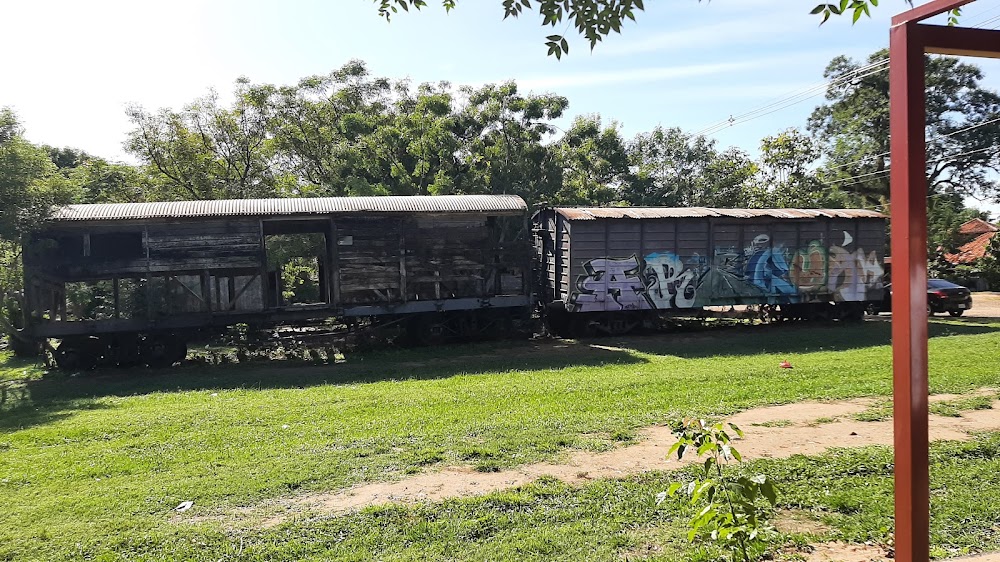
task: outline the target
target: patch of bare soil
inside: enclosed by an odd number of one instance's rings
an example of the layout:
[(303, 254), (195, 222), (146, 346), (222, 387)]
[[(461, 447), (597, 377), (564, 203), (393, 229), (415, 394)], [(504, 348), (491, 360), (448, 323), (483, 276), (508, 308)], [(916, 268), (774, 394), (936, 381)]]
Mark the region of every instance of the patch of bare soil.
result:
[(976, 292), (972, 294), (973, 302), (973, 307), (964, 314), (973, 317), (991, 317), (995, 318), (1000, 317), (1000, 293), (994, 292)]
[(832, 528), (817, 520), (807, 512), (800, 510), (793, 510), (790, 509), (777, 511), (771, 519), (770, 522), (778, 532), (789, 534), (795, 533), (819, 536), (823, 536), (832, 531)]
[(893, 559), (888, 556), (884, 549), (875, 546), (852, 544), (840, 542), (830, 542), (812, 545), (810, 552), (803, 552), (797, 553), (807, 562), (889, 562)]
[[(571, 454), (564, 462), (536, 463), (494, 473), (482, 473), (465, 466), (454, 466), (407, 477), (397, 481), (366, 484), (335, 492), (310, 494), (276, 500), (263, 505), (244, 508), (217, 515), (188, 513), (174, 515), (175, 522), (216, 520), (238, 525), (256, 525), (272, 527), (294, 518), (344, 513), (369, 506), (393, 502), (412, 503), (483, 494), (532, 482), (542, 476), (556, 477), (565, 481), (581, 483), (594, 478), (614, 478), (648, 471), (669, 469), (681, 466), (676, 458), (666, 459), (666, 452), (675, 440), (667, 426), (655, 426), (642, 429), (637, 443), (601, 453), (579, 451)], [(753, 409), (737, 414), (729, 420), (743, 428), (747, 436), (736, 445), (745, 459), (769, 457), (783, 458), (795, 454), (818, 455), (830, 448), (891, 444), (893, 440), (893, 421), (865, 422), (854, 420), (853, 416), (878, 402), (869, 398), (845, 401), (807, 402)], [(995, 401), (992, 409), (962, 412), (962, 417), (930, 416), (930, 436), (932, 440), (965, 440), (971, 432), (1000, 430), (1000, 401)], [(952, 394), (931, 397), (934, 401), (958, 398)], [(996, 389), (985, 389), (975, 394), (987, 395), (996, 393)], [(843, 560), (867, 560), (871, 558), (846, 558)], [(691, 456), (684, 459), (685, 463), (696, 460)]]

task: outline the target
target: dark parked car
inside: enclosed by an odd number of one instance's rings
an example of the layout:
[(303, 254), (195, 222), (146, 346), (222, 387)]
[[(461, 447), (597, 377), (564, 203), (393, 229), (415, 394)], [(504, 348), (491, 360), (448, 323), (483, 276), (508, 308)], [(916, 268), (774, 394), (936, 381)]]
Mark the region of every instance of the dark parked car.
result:
[[(946, 312), (954, 317), (960, 316), (967, 310), (972, 309), (972, 301), (971, 292), (968, 288), (940, 279), (929, 279), (927, 285), (927, 309), (929, 315)], [(886, 312), (891, 311), (891, 285), (886, 285), (883, 300), (877, 312)]]

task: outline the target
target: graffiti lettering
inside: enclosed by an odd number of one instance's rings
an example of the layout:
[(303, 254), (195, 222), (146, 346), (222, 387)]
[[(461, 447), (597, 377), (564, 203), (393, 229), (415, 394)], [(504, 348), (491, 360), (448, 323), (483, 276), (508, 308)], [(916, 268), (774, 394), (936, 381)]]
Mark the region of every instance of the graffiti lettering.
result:
[(634, 255), (624, 259), (602, 258), (590, 260), (584, 264), (586, 275), (581, 276), (577, 281), (578, 292), (574, 294), (573, 302), (577, 312), (627, 310), (635, 310), (649, 308), (645, 295), (645, 287), (639, 275), (640, 267), (638, 258)]
[(830, 248), (828, 289), (834, 296), (834, 300), (845, 301), (866, 301), (868, 289), (882, 289), (881, 281), (883, 270), (874, 251), (866, 255), (864, 250), (849, 251), (841, 247), (835, 246)]
[(781, 248), (770, 248), (770, 236), (762, 234), (755, 237), (751, 246), (745, 250), (746, 257), (745, 279), (771, 295), (793, 295), (797, 293), (796, 287), (787, 280), (789, 269)]
[(828, 298), (835, 301), (862, 301), (880, 298), (883, 270), (877, 252), (848, 248), (855, 240), (845, 231), (843, 246), (826, 246), (819, 240), (810, 241), (804, 249), (792, 250), (772, 245), (769, 235), (756, 234), (750, 246), (742, 249), (727, 247), (716, 248), (712, 264), (696, 255), (686, 258), (669, 251), (649, 253), (641, 260), (635, 255), (625, 258), (597, 257), (584, 263), (585, 274), (578, 277), (575, 290), (571, 298), (572, 309), (578, 312), (686, 308), (724, 304), (767, 302), (777, 303), (798, 302), (802, 296), (813, 295), (806, 300)]
[(807, 292), (820, 290), (827, 285), (827, 259), (826, 250), (819, 241), (811, 241), (806, 249), (797, 251), (792, 260), (792, 267), (790, 273), (790, 281), (802, 291)]
[(644, 274), (646, 281), (646, 292), (649, 299), (657, 309), (676, 308), (690, 308), (695, 305), (697, 290), (697, 275), (695, 271), (685, 268), (681, 258), (675, 254), (669, 253), (654, 253), (646, 256)]

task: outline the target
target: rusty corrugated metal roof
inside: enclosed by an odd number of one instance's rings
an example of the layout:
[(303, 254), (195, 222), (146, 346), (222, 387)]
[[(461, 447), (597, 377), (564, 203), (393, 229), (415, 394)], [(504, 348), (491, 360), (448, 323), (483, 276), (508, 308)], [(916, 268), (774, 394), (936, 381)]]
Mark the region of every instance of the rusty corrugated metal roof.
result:
[(218, 200), (135, 203), (94, 204), (70, 205), (56, 209), (49, 220), (58, 221), (127, 220), (162, 218), (181, 218), (247, 216), (317, 215), (364, 212), (387, 213), (424, 213), (497, 212), (501, 213), (524, 212), (527, 208), (525, 202), (517, 195), (443, 195), (439, 196), (386, 196)]
[(689, 218), (706, 217), (723, 217), (744, 219), (764, 217), (788, 219), (837, 218), (853, 219), (862, 218), (888, 218), (880, 212), (860, 209), (734, 209), (695, 207), (680, 208), (658, 207), (608, 207), (592, 208), (577, 207), (575, 208), (555, 208), (556, 212), (570, 220), (625, 219)]

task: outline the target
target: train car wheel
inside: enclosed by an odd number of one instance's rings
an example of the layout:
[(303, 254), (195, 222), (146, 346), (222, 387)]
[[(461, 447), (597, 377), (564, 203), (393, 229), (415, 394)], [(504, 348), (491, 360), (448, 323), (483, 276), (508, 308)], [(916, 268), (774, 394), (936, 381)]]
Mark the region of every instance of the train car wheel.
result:
[(597, 325), (584, 315), (579, 315), (571, 320), (571, 325), (572, 337), (575, 339), (586, 339), (595, 337), (597, 333)]
[(610, 335), (625, 335), (635, 329), (638, 324), (637, 320), (616, 315), (610, 318), (604, 323), (602, 323), (602, 328)]
[(142, 364), (142, 351), (140, 343), (140, 337), (136, 334), (122, 334), (113, 338), (109, 345), (109, 363), (123, 368), (134, 367)]
[(64, 338), (58, 347), (54, 356), (57, 365), (60, 369), (69, 371), (78, 370), (93, 370), (102, 359), (100, 341), (89, 337), (79, 338)]
[(23, 358), (32, 358), (37, 357), (41, 354), (42, 346), (40, 342), (14, 335), (8, 335), (8, 346), (13, 352), (15, 356)]
[(865, 310), (864, 303), (852, 302), (843, 304), (847, 307), (843, 319), (852, 322), (859, 322), (864, 320)]
[(447, 319), (443, 313), (426, 313), (411, 319), (408, 325), (408, 333), (411, 341), (415, 344), (425, 346), (433, 346), (442, 344), (446, 342), (450, 333), (447, 323)]
[(472, 340), (477, 338), (480, 334), (480, 324), (479, 319), (474, 311), (462, 314), (453, 320), (455, 331), (459, 337), (465, 340)]
[(572, 327), (573, 319), (570, 313), (563, 311), (557, 311), (553, 310), (548, 312), (545, 318), (545, 322), (551, 333), (561, 338), (570, 338), (574, 337)]
[(142, 358), (146, 365), (152, 368), (163, 368), (171, 366), (175, 363), (182, 361), (185, 357), (187, 352), (186, 342), (175, 337), (169, 336), (154, 336), (147, 337), (142, 346)]

